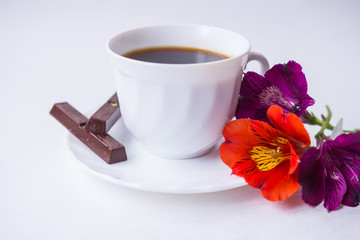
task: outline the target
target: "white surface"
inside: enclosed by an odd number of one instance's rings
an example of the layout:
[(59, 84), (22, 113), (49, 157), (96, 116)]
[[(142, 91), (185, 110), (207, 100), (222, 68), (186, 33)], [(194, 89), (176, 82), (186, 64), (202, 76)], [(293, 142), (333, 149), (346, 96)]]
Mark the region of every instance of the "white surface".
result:
[[(328, 214), (322, 206), (311, 208), (302, 203), (299, 192), (283, 202), (272, 203), (262, 198), (260, 192), (247, 186), (231, 190), (214, 193), (183, 195), (153, 193), (129, 189), (105, 182), (93, 176), (75, 162), (65, 143), (66, 130), (48, 114), (54, 102), (68, 101), (82, 113), (107, 100), (114, 92), (115, 84), (110, 63), (104, 49), (106, 42), (114, 35), (124, 30), (146, 25), (169, 23), (194, 23), (219, 26), (241, 33), (251, 41), (253, 50), (264, 53), (271, 65), (286, 62), (291, 59), (298, 61), (302, 66), (309, 82), (309, 94), (318, 101), (310, 110), (319, 113), (325, 113), (325, 105), (329, 104), (333, 111), (334, 125), (340, 117), (344, 117), (344, 130), (359, 127), (360, 113), (358, 109), (360, 82), (359, 76), (360, 34), (358, 28), (360, 21), (360, 1), (238, 1), (189, 1), (167, 1), (163, 0), (143, 1), (40, 1), (5, 0), (0, 2), (0, 90), (0, 137), (0, 239), (234, 239), (357, 239), (360, 233), (359, 226), (360, 208), (344, 207), (338, 211)], [(257, 64), (250, 64), (249, 68), (257, 69)], [(308, 128), (313, 135), (316, 128)]]
[(155, 156), (144, 150), (141, 144), (133, 138), (124, 125), (123, 120), (121, 119), (114, 124), (109, 133), (126, 147), (127, 161), (121, 162), (114, 164), (107, 164), (75, 137), (69, 133), (67, 139), (67, 143), (76, 160), (97, 177), (106, 181), (129, 188), (154, 192), (187, 194), (213, 192), (221, 191), (235, 188), (246, 185), (245, 179), (229, 174), (229, 169), (221, 160), (219, 154), (219, 146), (212, 148), (210, 152), (197, 158), (187, 159), (169, 159)]
[[(204, 154), (220, 140), (225, 124), (231, 120), (235, 113), (240, 87), (240, 83), (250, 50), (250, 42), (241, 35), (227, 30), (207, 26), (183, 24), (174, 24), (139, 28), (121, 33), (110, 40), (107, 51), (113, 64), (120, 107), (125, 126), (147, 150), (157, 155), (169, 158), (191, 158)], [(138, 49), (155, 46), (180, 46), (202, 48), (222, 53), (231, 57), (224, 60), (194, 64), (164, 64), (139, 61), (124, 57), (120, 54)]]

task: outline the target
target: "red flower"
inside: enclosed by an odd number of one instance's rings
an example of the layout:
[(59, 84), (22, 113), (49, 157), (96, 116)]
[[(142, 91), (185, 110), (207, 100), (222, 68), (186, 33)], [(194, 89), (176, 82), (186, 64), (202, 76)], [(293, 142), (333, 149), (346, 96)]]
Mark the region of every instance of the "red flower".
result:
[(310, 144), (310, 138), (301, 120), (294, 113), (284, 114), (281, 107), (273, 105), (268, 109), (267, 114), (270, 121), (274, 128), (265, 122), (248, 119), (241, 119), (235, 120), (227, 124), (223, 130), (223, 134), (225, 141), (220, 147), (220, 156), (225, 164), (227, 164), (232, 170), (232, 174), (243, 177), (250, 186), (261, 189), (263, 196), (267, 199), (273, 201), (283, 200), (287, 198), (297, 191), (300, 186), (297, 182), (298, 178), (298, 167), (300, 160), (302, 154)]

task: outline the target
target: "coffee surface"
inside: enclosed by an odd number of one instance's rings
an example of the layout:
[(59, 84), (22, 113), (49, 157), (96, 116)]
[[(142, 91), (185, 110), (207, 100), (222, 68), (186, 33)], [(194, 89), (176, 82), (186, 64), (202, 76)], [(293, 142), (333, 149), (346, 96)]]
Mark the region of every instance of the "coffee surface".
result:
[(141, 61), (157, 63), (176, 64), (185, 64), (202, 63), (216, 61), (224, 59), (229, 58), (229, 57), (223, 54), (207, 50), (195, 48), (185, 47), (165, 46), (163, 47), (156, 47), (144, 48), (131, 51), (122, 55), (125, 57)]

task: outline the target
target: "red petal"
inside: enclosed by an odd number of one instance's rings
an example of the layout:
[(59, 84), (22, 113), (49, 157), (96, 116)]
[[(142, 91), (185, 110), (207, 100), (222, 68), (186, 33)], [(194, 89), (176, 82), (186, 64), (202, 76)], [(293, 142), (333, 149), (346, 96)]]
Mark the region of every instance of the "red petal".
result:
[(237, 164), (238, 166), (238, 162), (242, 161), (243, 158), (249, 158), (249, 157), (246, 153), (250, 150), (248, 149), (252, 147), (226, 142), (224, 142), (220, 147), (220, 156), (224, 163), (230, 167), (232, 169), (234, 169)]
[(298, 190), (300, 186), (297, 181), (298, 177), (298, 171), (296, 171), (290, 175), (288, 173), (289, 166), (285, 166), (290, 162), (284, 162), (272, 171), (271, 176), (267, 180), (263, 186), (261, 190), (263, 196), (267, 199), (271, 201), (278, 201), (286, 199), (292, 195)]
[(257, 167), (251, 175), (244, 176), (245, 181), (249, 184), (249, 186), (260, 189), (265, 185), (267, 180), (271, 177), (273, 171), (275, 171), (275, 169), (273, 169), (269, 171), (259, 171)]
[[(248, 153), (249, 153), (254, 146), (262, 146), (267, 145), (273, 147), (275, 137), (282, 138), (286, 138), (287, 134), (279, 130), (275, 129), (268, 124), (260, 121), (245, 119), (238, 119), (227, 124), (224, 129), (223, 134), (226, 140), (220, 147), (220, 156), (224, 163), (228, 165), (236, 175), (243, 177), (250, 186), (261, 189), (264, 197), (272, 201), (282, 200), (292, 195), (299, 187), (297, 183), (297, 175), (298, 157), (292, 147), (288, 148), (291, 153), (291, 159), (285, 161), (269, 171), (260, 171), (255, 162)], [(295, 173), (290, 176), (289, 173)]]
[(253, 137), (253, 142), (256, 142), (256, 145), (274, 146), (275, 141), (277, 137), (287, 139), (287, 135), (281, 131), (278, 130), (269, 125), (268, 123), (260, 121), (255, 120), (251, 120), (250, 122), (249, 129), (249, 135)]
[[(248, 133), (249, 119), (239, 119), (228, 123), (223, 130), (223, 134), (225, 141), (220, 147), (220, 156), (224, 163), (228, 165), (234, 172), (232, 173), (242, 177), (244, 173), (249, 170), (248, 168), (252, 169), (254, 167), (248, 165), (248, 163), (253, 164), (252, 161), (245, 162), (250, 158), (247, 154), (252, 147), (251, 139)], [(238, 163), (244, 161), (243, 165)]]
[(269, 107), (267, 113), (270, 121), (275, 128), (279, 129), (287, 134), (288, 136), (296, 146), (303, 148), (308, 147), (311, 143), (309, 135), (305, 128), (303, 123), (297, 115), (292, 113), (284, 114), (282, 108), (275, 105)]
[[(224, 129), (223, 132), (226, 141), (220, 146), (220, 156), (224, 163), (228, 165), (232, 169), (232, 173), (238, 176), (246, 178), (250, 175), (254, 174), (261, 173), (256, 164), (253, 160), (248, 154), (251, 149), (255, 146), (259, 144), (258, 139), (251, 135), (249, 135), (250, 132), (249, 127), (250, 119), (238, 119), (227, 124)], [(254, 124), (260, 123), (258, 120)]]
[(291, 152), (290, 166), (289, 169), (288, 174), (293, 174), (298, 167), (299, 163), (300, 163), (300, 159), (291, 145), (292, 144), (289, 144)]
[(251, 145), (250, 139), (249, 138), (248, 129), (250, 120), (248, 119), (240, 119), (229, 122), (224, 128), (223, 133), (224, 139), (228, 142), (244, 145)]

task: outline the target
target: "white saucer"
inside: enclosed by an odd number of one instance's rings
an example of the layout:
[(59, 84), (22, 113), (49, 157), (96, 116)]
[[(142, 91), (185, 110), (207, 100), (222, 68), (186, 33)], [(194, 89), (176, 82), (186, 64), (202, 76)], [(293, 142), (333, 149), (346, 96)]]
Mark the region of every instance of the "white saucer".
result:
[(106, 181), (126, 187), (141, 190), (166, 193), (178, 193), (182, 194), (189, 193), (198, 193), (215, 192), (239, 187), (247, 184), (243, 178), (231, 175), (231, 169), (223, 163), (219, 156), (218, 145), (207, 154), (197, 158), (180, 160), (168, 159), (155, 156), (145, 151), (126, 129), (120, 117), (111, 130), (109, 134), (121, 142), (125, 147), (128, 158), (127, 161), (117, 163), (109, 165), (100, 158), (75, 137), (69, 133), (66, 139), (70, 150), (78, 161), (96, 176)]

